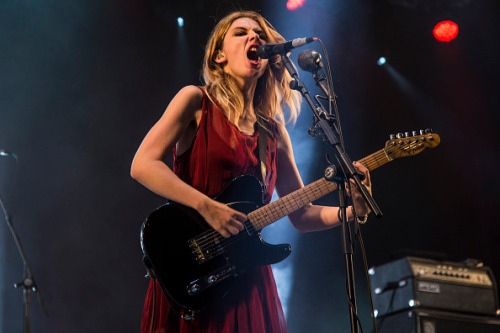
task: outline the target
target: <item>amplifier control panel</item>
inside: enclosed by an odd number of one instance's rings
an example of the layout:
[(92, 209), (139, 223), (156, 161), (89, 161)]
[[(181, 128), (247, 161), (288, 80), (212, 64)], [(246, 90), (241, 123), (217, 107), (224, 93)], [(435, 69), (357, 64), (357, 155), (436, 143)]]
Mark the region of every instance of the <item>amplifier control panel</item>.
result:
[(430, 261), (428, 262), (419, 258), (420, 259), (414, 259), (409, 261), (413, 274), (415, 278), (443, 281), (468, 284), (479, 286), (492, 287), (493, 283), (486, 269), (479, 267), (468, 266), (457, 263), (438, 263)]

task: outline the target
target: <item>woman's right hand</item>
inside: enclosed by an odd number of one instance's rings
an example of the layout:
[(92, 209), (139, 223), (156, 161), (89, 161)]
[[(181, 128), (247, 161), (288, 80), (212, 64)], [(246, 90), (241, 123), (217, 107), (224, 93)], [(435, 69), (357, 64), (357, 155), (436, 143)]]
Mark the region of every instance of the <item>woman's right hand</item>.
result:
[(208, 199), (202, 207), (198, 211), (209, 225), (223, 236), (223, 237), (228, 238), (233, 235), (236, 235), (244, 229), (244, 223), (247, 219), (246, 215), (231, 208), (224, 204), (211, 199)]

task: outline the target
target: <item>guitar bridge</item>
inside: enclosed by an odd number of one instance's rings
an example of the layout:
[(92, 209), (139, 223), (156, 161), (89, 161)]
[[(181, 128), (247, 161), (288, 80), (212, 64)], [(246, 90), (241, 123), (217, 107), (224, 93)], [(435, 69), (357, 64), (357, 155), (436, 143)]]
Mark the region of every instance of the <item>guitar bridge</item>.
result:
[(214, 236), (213, 232), (210, 233), (207, 231), (194, 238), (188, 240), (188, 244), (195, 259), (196, 259), (197, 263), (201, 264), (224, 252), (222, 245), (220, 244), (220, 240), (218, 236)]

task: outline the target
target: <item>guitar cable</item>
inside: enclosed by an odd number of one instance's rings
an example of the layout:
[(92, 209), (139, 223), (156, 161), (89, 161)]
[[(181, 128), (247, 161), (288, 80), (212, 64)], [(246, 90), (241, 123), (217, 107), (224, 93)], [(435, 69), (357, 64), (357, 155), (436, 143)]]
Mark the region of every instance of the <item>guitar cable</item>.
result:
[[(371, 312), (370, 316), (372, 321), (373, 333), (377, 333), (376, 318), (375, 320), (372, 292), (369, 273), (368, 274), (369, 269), (368, 268), (366, 251), (360, 227), (354, 205), (352, 205), (354, 216), (354, 227), (355, 235), (359, 241), (359, 245), (361, 252), (363, 265), (363, 269), (365, 274), (365, 279), (367, 283), (368, 293)], [(359, 321), (359, 318), (356, 313), (357, 320)], [(360, 322), (361, 332), (363, 330)]]

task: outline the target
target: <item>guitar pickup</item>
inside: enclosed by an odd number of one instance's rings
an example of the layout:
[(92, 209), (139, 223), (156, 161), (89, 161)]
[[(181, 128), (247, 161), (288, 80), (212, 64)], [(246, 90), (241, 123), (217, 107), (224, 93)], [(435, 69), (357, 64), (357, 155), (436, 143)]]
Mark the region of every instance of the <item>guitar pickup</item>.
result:
[(196, 237), (188, 240), (188, 244), (191, 251), (198, 264), (201, 264), (205, 262), (222, 253), (223, 253), (223, 248), (221, 245), (218, 237), (208, 236), (206, 232)]
[(236, 273), (234, 264), (233, 266), (226, 265), (220, 269), (213, 272), (191, 282), (186, 286), (187, 293), (191, 296), (195, 295), (234, 275)]

